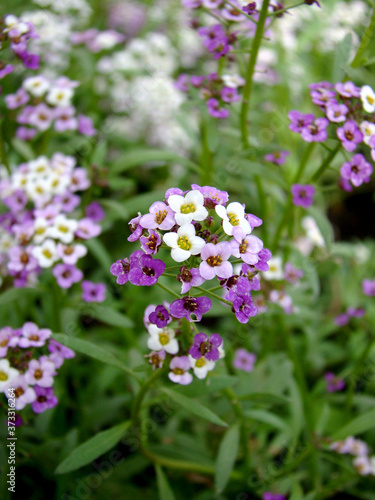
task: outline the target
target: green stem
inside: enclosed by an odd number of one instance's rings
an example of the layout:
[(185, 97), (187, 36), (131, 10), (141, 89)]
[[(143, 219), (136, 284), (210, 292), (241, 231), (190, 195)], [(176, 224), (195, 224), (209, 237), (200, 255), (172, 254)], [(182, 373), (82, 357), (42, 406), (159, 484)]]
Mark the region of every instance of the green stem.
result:
[(313, 142), (309, 144), (305, 150), (303, 155), (297, 172), (294, 179), (293, 184), (298, 183), (300, 180), (303, 174), (303, 172), (308, 161), (316, 145), (317, 144)]
[(375, 27), (375, 8), (374, 10), (371, 19), (370, 23), (366, 29), (356, 54), (351, 64), (352, 68), (356, 68), (361, 64), (362, 56), (365, 50), (368, 46), (372, 39), (374, 35)]
[(248, 132), (248, 122), (247, 124), (249, 104), (253, 85), (253, 76), (260, 46), (262, 39), (270, 0), (264, 0), (258, 21), (256, 32), (253, 41), (246, 74), (246, 81), (243, 93), (243, 98), (240, 117), (241, 127), (241, 135), (244, 149), (249, 147)]
[(219, 296), (215, 294), (208, 290), (203, 289), (205, 288), (199, 287), (194, 287), (199, 290), (205, 294), (207, 294), (228, 305), (232, 305), (232, 303), (230, 301), (226, 300)]
[(240, 8), (231, 2), (227, 0), (225, 0), (225, 3), (229, 5), (235, 10), (238, 12), (239, 12), (244, 16), (251, 21), (256, 24), (258, 24), (258, 22), (251, 16), (247, 14)]
[(176, 293), (175, 292), (171, 290), (167, 287), (159, 282), (155, 283), (161, 288), (169, 293), (175, 297), (179, 299), (182, 297)]
[(11, 172), (7, 156), (4, 139), (3, 134), (2, 120), (0, 123), (0, 158), (2, 163), (3, 163), (7, 170), (9, 175), (11, 175)]
[(201, 185), (212, 185), (213, 169), (213, 155), (209, 148), (208, 143), (208, 138), (207, 121), (211, 118), (204, 116), (201, 125), (202, 154), (201, 155), (202, 168), (201, 175)]
[(331, 152), (323, 162), (319, 168), (316, 172), (311, 178), (309, 182), (314, 182), (318, 180), (329, 167), (332, 161), (339, 151), (340, 151), (341, 147), (341, 142), (339, 142), (334, 150), (331, 151)]
[(273, 12), (268, 13), (268, 16), (277, 16), (285, 12), (300, 6), (302, 5), (306, 5), (306, 2), (304, 1), (299, 3), (298, 3), (288, 7), (282, 8), (284, 9), (277, 10)]

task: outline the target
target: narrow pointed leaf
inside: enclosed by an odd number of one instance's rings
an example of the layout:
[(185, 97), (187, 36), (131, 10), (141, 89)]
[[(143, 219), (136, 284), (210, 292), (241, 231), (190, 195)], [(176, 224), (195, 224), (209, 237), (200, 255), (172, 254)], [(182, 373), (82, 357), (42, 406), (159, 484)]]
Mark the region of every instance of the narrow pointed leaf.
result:
[(238, 423), (226, 431), (226, 432), (220, 444), (215, 469), (215, 486), (218, 493), (221, 493), (225, 488), (228, 482), (231, 473), (234, 467), (238, 452), (240, 436), (240, 428)]

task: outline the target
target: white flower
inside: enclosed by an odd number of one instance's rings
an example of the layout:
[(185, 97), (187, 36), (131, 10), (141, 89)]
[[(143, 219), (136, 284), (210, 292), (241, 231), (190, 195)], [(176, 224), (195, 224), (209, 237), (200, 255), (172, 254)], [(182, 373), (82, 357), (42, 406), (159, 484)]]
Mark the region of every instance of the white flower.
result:
[(48, 230), (48, 236), (55, 239), (59, 240), (64, 243), (68, 244), (72, 242), (74, 238), (74, 234), (78, 227), (77, 221), (73, 219), (69, 219), (63, 215), (58, 215), (55, 219), (52, 226)]
[(215, 366), (215, 362), (214, 361), (210, 361), (202, 357), (198, 359), (194, 359), (190, 354), (189, 356), (190, 364), (193, 369), (194, 373), (197, 378), (202, 379), (206, 378), (208, 371), (209, 371), (213, 370)]
[(223, 219), (223, 226), (224, 232), (228, 235), (232, 236), (234, 227), (241, 227), (246, 235), (247, 234), (251, 233), (251, 228), (249, 222), (245, 218), (245, 214), (244, 207), (240, 203), (236, 202), (231, 202), (226, 208), (222, 205), (216, 205), (215, 210), (218, 215)]
[(237, 75), (231, 75), (227, 74), (222, 76), (222, 80), (223, 80), (225, 86), (232, 88), (236, 88), (244, 85), (245, 84), (245, 80), (240, 76), (236, 74)]
[(53, 87), (49, 92), (46, 97), (46, 101), (50, 104), (54, 106), (65, 107), (69, 106), (74, 93), (71, 88)]
[(373, 475), (375, 475), (375, 456), (371, 456), (373, 457), (370, 457), (370, 464), (371, 472), (369, 472)]
[(37, 217), (34, 222), (34, 232), (33, 241), (34, 243), (39, 244), (43, 242), (47, 236), (47, 230), (50, 224), (48, 220), (44, 218), (40, 217)]
[(372, 473), (372, 468), (368, 457), (366, 456), (360, 456), (355, 459), (354, 458), (353, 464), (356, 470), (360, 475), (364, 476), (368, 475)]
[(361, 88), (360, 95), (362, 101), (363, 107), (364, 110), (369, 113), (373, 113), (375, 110), (375, 94), (373, 90), (370, 86), (366, 85)]
[(284, 276), (282, 261), (281, 257), (277, 256), (271, 258), (268, 262), (269, 268), (269, 270), (262, 273), (262, 276), (267, 280), (281, 280), (285, 277)]
[(375, 134), (375, 124), (367, 121), (363, 121), (359, 126), (364, 138), (363, 140), (368, 146), (371, 136)]
[(156, 327), (149, 332), (150, 336), (147, 343), (148, 348), (155, 351), (159, 351), (164, 350), (170, 354), (175, 354), (178, 352), (179, 348), (177, 340), (175, 338), (175, 331), (169, 328), (160, 329)]
[(25, 79), (22, 85), (24, 88), (26, 90), (35, 97), (40, 97), (44, 95), (50, 88), (50, 84), (48, 80), (42, 76), (35, 76), (33, 77), (29, 77)]
[(180, 195), (171, 195), (167, 200), (169, 205), (175, 213), (175, 219), (178, 225), (182, 226), (182, 225), (190, 223), (193, 221), (203, 221), (207, 217), (208, 213), (207, 209), (204, 206), (204, 196), (197, 190), (193, 190), (188, 192), (185, 197)]
[(41, 175), (46, 174), (50, 172), (51, 168), (48, 158), (45, 156), (41, 156), (36, 159), (29, 162), (28, 163), (28, 169), (30, 173)]
[(9, 361), (6, 359), (1, 359), (0, 362), (0, 391), (2, 392), (6, 385), (16, 378), (19, 374), (18, 370), (14, 368), (10, 367)]
[(310, 216), (307, 216), (302, 219), (301, 223), (306, 232), (307, 239), (315, 246), (321, 247), (325, 247), (324, 239), (320, 231), (314, 218)]
[(35, 246), (32, 251), (32, 254), (38, 262), (39, 266), (43, 268), (47, 268), (50, 267), (58, 260), (56, 244), (52, 239), (46, 239), (41, 246)]
[(178, 229), (177, 233), (174, 232), (166, 233), (163, 238), (164, 242), (170, 247), (172, 248), (171, 255), (176, 262), (182, 262), (188, 259), (192, 255), (198, 255), (205, 244), (204, 240), (196, 235), (194, 225), (192, 224), (185, 224)]

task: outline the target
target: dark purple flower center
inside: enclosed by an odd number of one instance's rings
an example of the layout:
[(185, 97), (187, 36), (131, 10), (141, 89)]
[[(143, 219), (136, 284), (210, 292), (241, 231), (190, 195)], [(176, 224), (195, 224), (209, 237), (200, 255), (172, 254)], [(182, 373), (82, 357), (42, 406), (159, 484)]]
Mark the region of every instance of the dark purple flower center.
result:
[(183, 282), (189, 283), (191, 282), (193, 277), (191, 273), (186, 266), (182, 266), (180, 269), (180, 273), (177, 277), (178, 281)]
[(130, 269), (130, 263), (126, 261), (122, 261), (121, 264), (122, 268), (124, 273), (129, 273)]
[(146, 244), (150, 249), (150, 250), (155, 251), (157, 247), (157, 241), (158, 241), (156, 236), (154, 235), (150, 235)]
[(144, 274), (151, 277), (151, 276), (155, 276), (155, 270), (153, 268), (147, 267), (146, 266), (142, 268), (142, 270), (143, 274)]
[(196, 299), (192, 297), (186, 297), (184, 300), (184, 308), (188, 311), (193, 312), (197, 310), (198, 309), (198, 305)]
[(353, 165), (351, 168), (351, 171), (356, 174), (359, 173), (359, 169), (357, 165)]
[(43, 403), (47, 401), (47, 398), (44, 396), (38, 396), (37, 400), (39, 403)]
[(353, 133), (347, 130), (344, 135), (345, 135), (345, 137), (348, 141), (352, 141), (354, 138), (354, 137)]
[(309, 129), (311, 134), (314, 135), (316, 135), (318, 132), (319, 131), (318, 128), (315, 124), (311, 124), (310, 126), (309, 124)]

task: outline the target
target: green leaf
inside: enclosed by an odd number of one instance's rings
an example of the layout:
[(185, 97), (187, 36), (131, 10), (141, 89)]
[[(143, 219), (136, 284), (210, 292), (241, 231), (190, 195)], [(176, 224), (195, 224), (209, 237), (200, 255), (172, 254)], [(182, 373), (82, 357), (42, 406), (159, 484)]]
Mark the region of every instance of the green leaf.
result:
[(238, 423), (227, 430), (220, 444), (215, 467), (215, 484), (216, 490), (219, 494), (224, 490), (227, 484), (235, 463), (237, 457), (240, 438), (240, 427)]
[(281, 405), (285, 404), (290, 403), (290, 399), (284, 396), (280, 396), (275, 394), (269, 393), (252, 393), (239, 397), (240, 400), (244, 400), (249, 401), (258, 405)]
[(268, 424), (273, 427), (277, 428), (281, 430), (290, 432), (290, 429), (287, 423), (282, 420), (281, 418), (274, 414), (264, 410), (246, 410), (245, 412), (246, 416), (258, 421)]
[(60, 463), (55, 472), (57, 474), (63, 474), (77, 469), (90, 463), (97, 458), (108, 451), (116, 445), (131, 425), (131, 421), (127, 421), (123, 423), (104, 431), (100, 432), (76, 448)]
[(220, 426), (226, 427), (229, 425), (225, 422), (209, 409), (193, 400), (175, 391), (175, 390), (163, 388), (162, 391), (169, 397), (177, 403), (183, 408), (194, 415), (204, 419), (210, 422)]
[(116, 367), (122, 370), (133, 377), (138, 378), (135, 373), (120, 361), (119, 361), (115, 355), (103, 348), (90, 342), (78, 338), (70, 337), (64, 334), (53, 334), (52, 336), (55, 340), (68, 347), (76, 351), (86, 355), (102, 362)]
[(25, 142), (20, 140), (21, 139), (13, 138), (11, 142), (13, 147), (18, 154), (25, 160), (28, 161), (32, 160), (35, 158), (35, 154), (32, 149), (30, 145)]
[(134, 325), (131, 319), (114, 309), (110, 307), (101, 306), (99, 307), (96, 315), (96, 319), (100, 320), (102, 322), (111, 326), (115, 326), (123, 328), (130, 328)]
[(33, 297), (38, 294), (42, 293), (42, 290), (34, 288), (24, 287), (26, 288), (12, 288), (7, 290), (0, 295), (0, 306), (4, 306), (9, 303), (16, 300), (18, 301), (25, 297)]
[(356, 435), (367, 431), (375, 428), (375, 408), (355, 418), (332, 435), (332, 440), (335, 441), (340, 440), (352, 435)]
[(106, 157), (107, 153), (107, 145), (106, 141), (100, 141), (96, 146), (92, 154), (91, 161), (91, 163), (102, 167), (105, 162)]
[(110, 255), (105, 247), (99, 239), (93, 238), (95, 239), (85, 240), (85, 246), (87, 246), (89, 250), (95, 257), (105, 270), (109, 270), (109, 269), (113, 262), (113, 258)]
[(196, 172), (200, 173), (200, 167), (190, 160), (170, 151), (164, 151), (155, 149), (147, 150), (142, 149), (138, 150), (134, 150), (129, 153), (126, 153), (120, 156), (113, 164), (111, 168), (111, 174), (118, 174), (135, 167), (149, 163), (154, 164), (177, 163), (187, 167)]
[(175, 496), (168, 482), (167, 478), (159, 464), (156, 464), (155, 467), (157, 479), (157, 483), (159, 499), (162, 500), (175, 500)]

